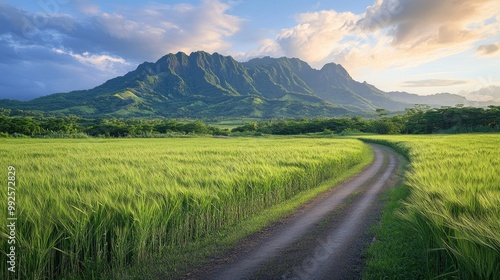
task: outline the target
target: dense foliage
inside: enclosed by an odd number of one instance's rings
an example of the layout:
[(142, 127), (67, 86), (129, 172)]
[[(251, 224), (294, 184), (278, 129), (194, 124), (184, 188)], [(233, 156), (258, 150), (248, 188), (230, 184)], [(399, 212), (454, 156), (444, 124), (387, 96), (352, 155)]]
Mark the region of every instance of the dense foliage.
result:
[[(418, 106), (406, 110), (406, 114), (388, 116), (388, 112), (382, 109), (377, 110), (378, 119), (364, 119), (360, 117), (342, 118), (290, 119), (266, 120), (249, 122), (244, 125), (232, 129), (232, 133), (245, 132), (260, 134), (293, 135), (319, 132), (348, 133), (411, 134), (452, 133), (481, 132), (493, 132), (500, 131), (500, 106), (492, 106), (485, 108), (465, 107), (461, 106), (436, 108), (432, 109), (426, 106)], [(100, 136), (111, 137), (158, 137), (178, 134), (202, 134), (227, 135), (230, 131), (215, 126), (211, 126), (200, 120), (192, 121), (183, 121), (157, 118), (153, 119), (87, 119), (76, 116), (56, 117), (46, 117), (41, 114), (28, 111), (0, 109), (0, 136), (61, 137), (96, 137)]]
[(42, 115), (27, 111), (18, 111), (5, 110), (0, 110), (0, 135), (4, 136), (20, 137), (24, 136), (57, 138), (58, 137), (85, 137), (89, 136), (98, 137), (155, 137), (186, 134), (204, 134), (223, 135), (228, 133), (227, 131), (219, 128), (210, 126), (201, 121), (184, 121), (161, 119), (119, 119), (115, 118), (111, 119), (85, 119), (77, 116), (57, 117), (45, 117)]
[(387, 116), (387, 112), (382, 109), (377, 110), (378, 115), (378, 119), (365, 120), (359, 117), (345, 118), (321, 119), (309, 119), (253, 122), (231, 130), (234, 132), (244, 132), (246, 131), (269, 134), (290, 135), (328, 131), (335, 133), (343, 133), (357, 132), (387, 134), (421, 134), (440, 133), (489, 132), (500, 131), (500, 106), (491, 106), (485, 109), (481, 108), (457, 106), (458, 107), (445, 107), (432, 109), (427, 106), (416, 106), (415, 108), (407, 109), (405, 114), (401, 115)]

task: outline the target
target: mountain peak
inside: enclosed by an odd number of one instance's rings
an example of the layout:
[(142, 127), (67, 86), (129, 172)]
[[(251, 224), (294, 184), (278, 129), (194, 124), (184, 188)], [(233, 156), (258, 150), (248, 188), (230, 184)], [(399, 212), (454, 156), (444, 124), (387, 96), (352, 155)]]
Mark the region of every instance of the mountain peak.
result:
[(155, 64), (155, 69), (157, 73), (169, 71), (174, 71), (178, 68), (187, 64), (188, 57), (185, 53), (181, 52), (176, 53), (178, 54), (173, 54), (171, 53), (164, 56), (158, 60)]
[(302, 68), (308, 68), (312, 69), (307, 62), (301, 60), (297, 58), (279, 57), (281, 58), (273, 58), (269, 56), (264, 56), (266, 57), (254, 58), (242, 64), (244, 64), (248, 66), (252, 66), (252, 67), (268, 65), (277, 64), (287, 64), (291, 66)]
[(3, 102), (8, 109), (37, 110), (62, 114), (72, 114), (90, 117), (111, 117), (153, 116), (198, 118), (203, 117), (256, 117), (263, 118), (307, 116), (305, 117), (334, 116), (350, 114), (366, 114), (378, 108), (401, 110), (412, 105), (390, 98), (387, 94), (368, 84), (356, 82), (340, 64), (328, 63), (319, 70), (313, 69), (305, 62), (297, 58), (282, 57), (278, 58), (264, 57), (241, 63), (228, 56), (217, 53), (210, 54), (202, 50), (188, 54), (182, 52), (167, 54), (154, 63), (148, 62), (143, 63), (134, 70), (123, 76), (112, 79), (94, 89), (49, 95), (26, 102)]
[(327, 75), (339, 75), (347, 79), (352, 79), (352, 78), (347, 71), (342, 65), (331, 62), (332, 63), (328, 63), (323, 66), (320, 71), (326, 74)]

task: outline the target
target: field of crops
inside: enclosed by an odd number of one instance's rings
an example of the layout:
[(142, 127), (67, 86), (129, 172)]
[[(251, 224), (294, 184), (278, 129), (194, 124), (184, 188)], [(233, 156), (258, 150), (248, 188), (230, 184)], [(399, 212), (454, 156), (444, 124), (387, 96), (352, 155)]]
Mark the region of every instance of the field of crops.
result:
[(486, 134), (482, 135), (384, 136), (369, 136), (371, 142), (377, 142), (390, 145), (409, 157), (412, 166), (406, 178), (411, 194), (403, 208), (403, 217), (417, 232), (427, 250), (428, 266), (426, 274), (430, 278), (439, 277), (465, 279), (498, 279), (500, 272), (500, 134)]
[[(21, 279), (51, 279), (64, 275), (83, 277), (97, 277), (103, 271), (125, 267), (160, 253), (169, 248), (178, 247), (218, 232), (270, 207), (284, 202), (301, 192), (315, 187), (327, 178), (344, 173), (365, 160), (370, 154), (369, 148), (357, 140), (309, 139), (227, 139), (193, 138), (189, 139), (94, 139), (76, 140), (6, 139), (0, 140), (0, 159), (5, 183), (8, 175), (8, 166), (15, 167), (16, 267), (16, 275)], [(0, 267), (2, 274), (7, 272), (8, 235), (10, 231), (7, 227), (7, 204), (2, 203), (5, 208), (0, 211), (1, 247)], [(7, 191), (1, 191), (0, 198), (3, 202), (7, 201)]]

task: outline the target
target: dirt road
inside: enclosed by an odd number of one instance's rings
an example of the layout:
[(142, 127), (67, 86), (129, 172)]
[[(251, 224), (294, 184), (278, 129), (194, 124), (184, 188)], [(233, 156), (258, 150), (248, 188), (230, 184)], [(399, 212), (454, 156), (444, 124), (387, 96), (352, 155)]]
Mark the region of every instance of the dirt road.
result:
[(204, 268), (189, 275), (188, 279), (331, 279), (360, 279), (363, 263), (363, 253), (370, 242), (369, 228), (379, 217), (383, 202), (380, 197), (382, 189), (398, 184), (397, 170), (400, 163), (398, 157), (391, 149), (377, 145), (371, 145), (375, 153), (375, 160), (359, 174), (315, 199), (282, 221), (244, 241), (230, 252), (214, 260)]

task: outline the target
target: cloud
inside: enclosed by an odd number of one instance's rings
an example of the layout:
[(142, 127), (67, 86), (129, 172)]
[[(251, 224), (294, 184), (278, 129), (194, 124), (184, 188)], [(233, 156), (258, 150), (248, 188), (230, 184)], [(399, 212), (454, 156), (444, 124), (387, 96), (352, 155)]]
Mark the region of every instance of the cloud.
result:
[(428, 79), (424, 80), (420, 80), (406, 81), (401, 84), (402, 87), (447, 87), (451, 86), (464, 85), (469, 83), (469, 81), (459, 80), (436, 79), (435, 79)]
[(170, 52), (184, 51), (188, 52), (200, 50), (211, 52), (229, 50), (231, 46), (226, 39), (237, 32), (242, 21), (238, 17), (227, 14), (230, 5), (214, 0), (203, 0), (200, 5), (183, 4), (173, 5), (152, 4), (139, 8), (122, 10), (118, 13), (102, 13), (97, 6), (87, 1), (79, 0), (74, 3), (79, 10), (85, 14), (79, 19), (66, 14), (56, 13), (30, 13), (0, 2), (0, 33), (10, 33), (28, 43), (42, 45), (58, 45), (79, 53), (87, 52), (109, 52), (115, 55), (131, 59), (150, 60), (155, 60)]
[(477, 49), (477, 53), (482, 56), (493, 56), (499, 54), (500, 48), (500, 42), (497, 43), (485, 45), (480, 45)]
[(1, 2), (0, 3), (0, 29), (0, 35), (5, 34), (10, 34), (18, 38), (22, 38), (24, 42), (46, 42), (53, 38), (47, 35), (56, 34), (64, 34), (72, 30), (76, 23), (74, 19), (68, 15), (57, 13), (44, 13), (40, 12), (36, 13), (29, 13), (25, 11)]
[(1, 35), (0, 40), (0, 74), (0, 98), (8, 98), (26, 100), (50, 93), (71, 91), (81, 89), (86, 89), (98, 85), (108, 79), (125, 73), (131, 67), (118, 58), (104, 55), (98, 55), (87, 53), (79, 54), (37, 45), (25, 45), (16, 41), (12, 35)]
[(465, 97), (469, 100), (475, 101), (479, 101), (488, 102), (486, 101), (500, 102), (500, 85), (490, 85), (492, 86), (484, 87), (483, 88), (473, 91), (463, 91), (459, 92), (459, 94)]
[(323, 12), (309, 13), (298, 15), (296, 19), (299, 24), (293, 28), (282, 30), (278, 36), (277, 41), (287, 56), (300, 57), (305, 57), (308, 61), (313, 63), (321, 61), (332, 54), (336, 54), (344, 50), (339, 43), (347, 36), (349, 36), (354, 30), (354, 26), (359, 17), (349, 12), (338, 13), (334, 11), (321, 11)]
[[(170, 52), (184, 51), (188, 53), (192, 51), (203, 50), (210, 52), (228, 52), (231, 46), (226, 39), (237, 32), (242, 20), (226, 13), (230, 6), (218, 1), (203, 0), (200, 6), (185, 4), (172, 5), (152, 4), (141, 9), (131, 10), (113, 14), (103, 13), (92, 18), (92, 22), (101, 39), (100, 43), (108, 49), (113, 49), (118, 55), (140, 59), (155, 60)], [(96, 34), (90, 34), (89, 40), (94, 39)]]
[(378, 0), (362, 14), (340, 13), (333, 10), (300, 14), (296, 16), (297, 25), (280, 31), (275, 40), (283, 55), (300, 57), (318, 67), (329, 61), (336, 61), (352, 71), (359, 69), (385, 69), (397, 67), (412, 67), (473, 49), (478, 42), (496, 37), (500, 31), (500, 11), (497, 0), (484, 0), (480, 1), (468, 0), (445, 1), (425, 0)]
[(451, 42), (462, 41), (464, 35), (469, 35), (473, 28), (467, 28), (467, 24), (474, 22), (480, 22), (492, 16), (497, 12), (498, 4), (493, 0), (474, 1), (470, 0), (440, 1), (428, 0), (385, 0), (381, 1), (377, 1), (375, 5), (367, 8), (364, 18), (357, 23), (362, 29), (371, 31), (386, 28), (390, 28), (390, 34), (394, 40), (394, 45), (415, 46), (415, 42), (437, 44), (446, 44)]
[(76, 88), (89, 88), (131, 70), (144, 60), (153, 61), (170, 52), (202, 50), (230, 54), (241, 60), (264, 55), (298, 57), (318, 68), (328, 62), (334, 61), (341, 64), (354, 74), (365, 71), (415, 66), (467, 51), (474, 51), (479, 56), (492, 56), (500, 54), (498, 39), (500, 32), (500, 11), (497, 0), (462, 0), (446, 1), (424, 0), (378, 0), (361, 14), (329, 10), (297, 14), (295, 26), (277, 31), (271, 39), (266, 31), (247, 40), (246, 48), (239, 46), (240, 53), (234, 52), (231, 42), (244, 26), (244, 20), (230, 13), (232, 7), (241, 1), (203, 0), (194, 4), (184, 4), (170, 5), (153, 3), (104, 12), (94, 0), (75, 0), (70, 2), (78, 13), (66, 14), (59, 11), (31, 13), (0, 1), (0, 70), (19, 74), (0, 76), (0, 91), (3, 97), (6, 85), (14, 95), (32, 91), (38, 94), (65, 91), (72, 82)]
[[(17, 55), (20, 60), (15, 64), (10, 64), (0, 63), (0, 86), (1, 98), (9, 98), (23, 100), (31, 99), (48, 93), (65, 92), (81, 89), (87, 89), (91, 85), (97, 85), (102, 82), (102, 76), (110, 75), (108, 71), (103, 71), (89, 65), (80, 65), (70, 56), (63, 55), (41, 48), (29, 48), (31, 49), (20, 50)], [(40, 59), (36, 60), (23, 59), (29, 57), (37, 57)]]
[(93, 15), (94, 14), (98, 14), (101, 12), (98, 5), (94, 4), (87, 0), (73, 0), (71, 3), (75, 5), (79, 11), (85, 14)]
[(265, 38), (263, 39), (257, 39), (258, 47), (254, 50), (243, 52), (238, 52), (240, 53), (234, 52), (232, 55), (236, 60), (241, 61), (246, 61), (258, 57), (267, 56), (276, 57), (283, 56), (283, 52), (282, 47), (274, 40)]
[(2, 73), (16, 73), (16, 75), (0, 75), (1, 98), (7, 97), (24, 99), (46, 94), (96, 86), (118, 75), (122, 75), (144, 61), (155, 61), (169, 52), (204, 50), (210, 52), (229, 52), (231, 45), (227, 39), (240, 30), (241, 19), (227, 13), (231, 6), (216, 0), (203, 0), (199, 5), (185, 4), (173, 5), (151, 4), (136, 8), (124, 8), (117, 12), (105, 13), (96, 5), (86, 0), (77, 0), (73, 2), (79, 14), (66, 14), (58, 12), (45, 12), (31, 13), (0, 1), (0, 68)]
[(64, 55), (68, 55), (76, 60), (81, 63), (103, 70), (107, 70), (111, 71), (116, 68), (120, 65), (129, 65), (125, 59), (119, 57), (107, 55), (102, 55), (90, 54), (89, 52), (85, 52), (81, 54), (76, 54), (70, 51), (68, 52), (61, 49), (54, 49), (52, 50), (58, 54)]

